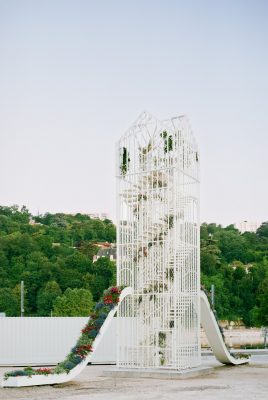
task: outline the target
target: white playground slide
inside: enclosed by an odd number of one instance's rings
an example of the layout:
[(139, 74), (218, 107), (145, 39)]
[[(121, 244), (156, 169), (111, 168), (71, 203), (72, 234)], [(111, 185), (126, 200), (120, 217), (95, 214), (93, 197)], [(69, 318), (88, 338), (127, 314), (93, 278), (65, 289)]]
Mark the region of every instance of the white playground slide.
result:
[[(117, 311), (118, 307), (119, 306), (115, 306), (110, 312), (104, 322), (100, 329), (99, 333), (93, 343), (92, 352), (80, 363), (72, 369), (71, 369), (69, 373), (42, 375), (22, 376), (10, 377), (2, 382), (2, 387), (22, 387), (27, 386), (50, 385), (64, 383), (72, 380), (83, 371), (86, 366), (90, 362), (91, 356), (97, 348), (101, 343), (103, 337), (108, 330), (112, 320)], [(127, 296), (131, 295), (133, 293), (132, 288), (128, 287), (123, 289), (120, 295), (119, 299), (119, 303)]]
[(250, 361), (244, 358), (242, 359), (237, 359), (231, 355), (226, 346), (223, 339), (217, 322), (207, 297), (205, 293), (201, 289), (200, 294), (200, 303), (201, 323), (206, 334), (209, 343), (212, 349), (213, 353), (217, 360), (224, 364), (238, 365), (247, 363)]

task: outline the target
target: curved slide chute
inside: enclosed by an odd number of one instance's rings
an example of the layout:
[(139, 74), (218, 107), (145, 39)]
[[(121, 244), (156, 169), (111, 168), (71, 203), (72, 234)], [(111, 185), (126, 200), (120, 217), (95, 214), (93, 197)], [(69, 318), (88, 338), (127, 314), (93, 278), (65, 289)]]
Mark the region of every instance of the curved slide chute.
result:
[[(118, 309), (118, 304), (110, 311), (93, 343), (92, 348), (92, 352), (87, 355), (78, 365), (71, 369), (69, 373), (52, 374), (46, 375), (42, 375), (20, 376), (10, 377), (2, 382), (2, 387), (22, 387), (27, 386), (50, 385), (64, 383), (72, 380), (83, 371), (86, 366), (90, 362), (91, 356), (96, 350), (99, 346), (113, 319)], [(123, 289), (119, 297), (119, 303), (124, 300), (125, 297), (131, 295), (133, 292), (132, 288), (128, 287)]]
[(200, 294), (200, 303), (201, 323), (206, 334), (209, 343), (212, 349), (213, 353), (217, 360), (224, 364), (237, 365), (244, 364), (249, 362), (249, 360), (244, 358), (240, 359), (237, 359), (231, 355), (226, 346), (219, 328), (217, 321), (213, 312), (211, 306), (205, 293), (201, 289)]

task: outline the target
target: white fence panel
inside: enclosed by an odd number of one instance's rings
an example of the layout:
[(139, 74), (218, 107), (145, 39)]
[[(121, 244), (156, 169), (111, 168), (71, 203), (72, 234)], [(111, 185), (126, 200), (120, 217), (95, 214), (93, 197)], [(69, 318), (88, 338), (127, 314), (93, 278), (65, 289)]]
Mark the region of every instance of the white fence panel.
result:
[[(62, 361), (71, 348), (73, 347), (80, 333), (88, 318), (82, 317), (25, 317), (21, 318), (9, 317), (4, 317), (0, 319), (0, 365), (12, 365), (16, 366), (31, 365), (52, 365)], [(114, 362), (116, 357), (115, 353), (116, 349), (115, 340), (115, 320), (110, 330), (104, 339), (102, 344), (92, 359), (92, 361), (97, 363)]]

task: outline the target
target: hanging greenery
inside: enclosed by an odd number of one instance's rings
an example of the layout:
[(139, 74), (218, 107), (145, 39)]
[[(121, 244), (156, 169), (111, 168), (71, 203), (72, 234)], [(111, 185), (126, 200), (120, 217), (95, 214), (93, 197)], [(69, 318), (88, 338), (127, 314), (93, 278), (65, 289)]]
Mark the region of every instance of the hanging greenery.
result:
[(166, 345), (166, 333), (161, 331), (158, 334), (158, 339), (159, 347), (164, 348)]
[(167, 268), (165, 272), (166, 279), (168, 279), (172, 281), (174, 281), (174, 268), (172, 267), (168, 268)]
[(166, 224), (167, 224), (169, 229), (173, 228), (174, 226), (174, 216), (172, 215), (169, 215), (165, 216), (164, 220)]
[(146, 202), (147, 198), (147, 195), (143, 194), (139, 194), (138, 197), (138, 201), (145, 200)]
[(163, 350), (166, 346), (166, 333), (160, 331), (158, 334), (158, 342), (159, 348), (163, 349), (162, 350), (159, 351), (160, 359), (160, 365), (162, 366), (164, 365), (166, 360), (165, 359), (165, 355), (164, 350)]
[(169, 135), (168, 140), (168, 144), (167, 148), (168, 146), (168, 151), (172, 151), (173, 149), (173, 140), (171, 135)]
[(126, 147), (123, 147), (122, 160), (120, 168), (121, 172), (122, 175), (125, 176), (129, 167), (130, 159), (129, 154)]
[(173, 140), (172, 135), (168, 135), (168, 133), (167, 131), (163, 131), (160, 135), (162, 137), (164, 141), (164, 153), (167, 153), (173, 150)]
[(144, 147), (140, 147), (139, 145), (139, 150), (141, 155), (147, 155), (152, 149), (152, 144), (151, 140), (147, 143), (149, 144)]

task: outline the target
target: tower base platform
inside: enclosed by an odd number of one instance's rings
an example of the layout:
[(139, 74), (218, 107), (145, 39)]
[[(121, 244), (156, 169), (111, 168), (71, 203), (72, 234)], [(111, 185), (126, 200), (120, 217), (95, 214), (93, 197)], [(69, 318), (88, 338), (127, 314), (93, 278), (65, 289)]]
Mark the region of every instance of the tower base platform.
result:
[(182, 379), (193, 378), (201, 376), (207, 375), (214, 372), (215, 368), (208, 366), (202, 366), (201, 366), (181, 371), (174, 370), (154, 369), (138, 369), (133, 368), (129, 369), (123, 368), (114, 368), (104, 371), (103, 370), (103, 375), (118, 378), (134, 378), (138, 379), (141, 378), (164, 379), (164, 380), (169, 379), (173, 380), (178, 379)]

